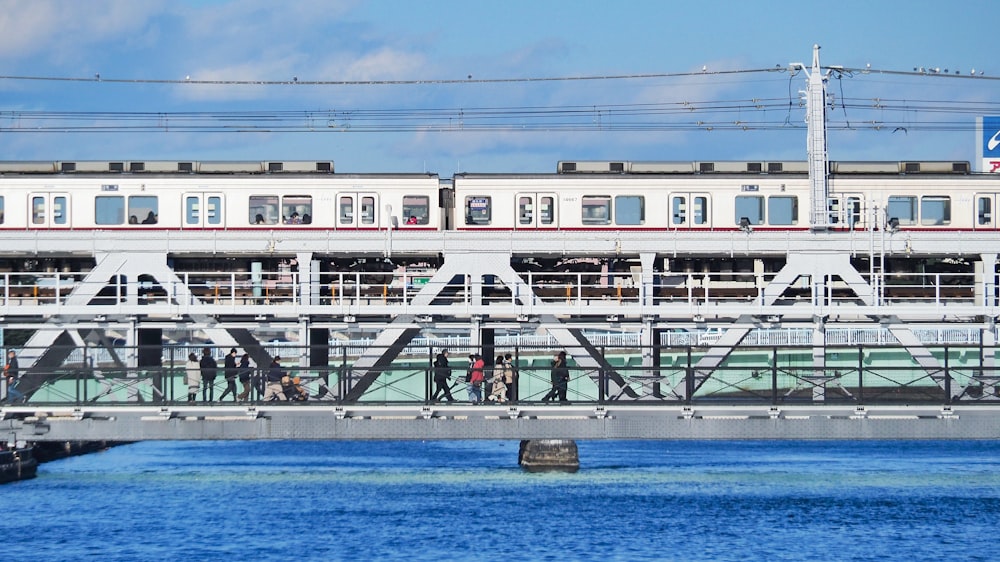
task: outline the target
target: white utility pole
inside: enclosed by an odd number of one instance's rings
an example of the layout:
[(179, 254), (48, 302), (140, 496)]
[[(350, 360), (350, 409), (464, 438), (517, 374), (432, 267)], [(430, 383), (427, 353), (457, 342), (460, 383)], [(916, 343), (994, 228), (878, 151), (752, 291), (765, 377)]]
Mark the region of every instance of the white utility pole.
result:
[(825, 109), (826, 105), (826, 85), (830, 72), (824, 74), (820, 72), (819, 55), (820, 45), (814, 45), (811, 72), (801, 63), (792, 63), (790, 67), (802, 70), (809, 79), (806, 92), (807, 153), (812, 204), (810, 218), (810, 225), (813, 230), (824, 230), (830, 227), (828, 207), (829, 191), (828, 179), (829, 169), (827, 147)]

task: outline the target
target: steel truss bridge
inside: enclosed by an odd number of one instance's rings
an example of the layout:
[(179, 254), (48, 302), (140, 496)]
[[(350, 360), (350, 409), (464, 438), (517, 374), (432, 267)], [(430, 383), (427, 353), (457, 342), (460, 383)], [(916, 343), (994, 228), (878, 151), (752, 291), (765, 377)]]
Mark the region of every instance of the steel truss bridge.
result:
[[(996, 318), (1000, 315), (995, 234), (896, 231), (503, 233), (383, 231), (363, 233), (273, 232), (257, 234), (222, 232), (117, 233), (9, 232), (0, 259), (18, 267), (0, 273), (0, 321), (6, 332), (31, 331), (26, 343), (17, 345), (28, 404), (3, 406), (0, 430), (17, 439), (361, 438), (554, 437), (676, 438), (683, 437), (997, 438)], [(233, 346), (264, 367), (279, 353), (286, 367), (302, 375), (316, 398), (305, 404), (187, 404), (182, 379), (183, 357), (207, 345), (218, 360)], [(450, 346), (459, 371), (464, 354), (475, 351), (489, 357), (513, 351), (522, 361), (518, 405), (474, 406), (429, 404), (428, 370), (433, 354)], [(548, 387), (548, 359), (556, 348), (572, 357), (571, 406), (537, 403)], [(505, 341), (507, 334), (543, 334), (552, 341), (542, 350)], [(616, 347), (594, 340), (594, 332), (631, 334), (635, 342)], [(956, 264), (948, 271), (895, 268), (908, 260)], [(557, 272), (522, 265), (555, 261), (580, 265), (580, 270)], [(338, 344), (362, 334), (370, 339), (351, 348)], [(331, 265), (349, 257), (358, 262), (347, 271)], [(294, 342), (276, 349), (274, 335)], [(418, 352), (411, 350), (417, 340), (432, 343)]]

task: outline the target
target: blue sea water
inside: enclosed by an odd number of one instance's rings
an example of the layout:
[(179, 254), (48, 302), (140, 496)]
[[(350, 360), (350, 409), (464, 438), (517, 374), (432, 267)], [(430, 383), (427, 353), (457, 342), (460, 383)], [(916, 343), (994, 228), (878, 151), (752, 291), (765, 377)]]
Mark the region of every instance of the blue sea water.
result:
[(41, 465), (37, 479), (0, 486), (5, 542), (3, 555), (6, 560), (353, 560), (771, 560), (994, 560), (1000, 515), (1000, 442), (829, 441), (579, 441), (581, 468), (576, 474), (523, 472), (517, 465), (518, 443), (502, 441), (230, 442), (143, 442)]

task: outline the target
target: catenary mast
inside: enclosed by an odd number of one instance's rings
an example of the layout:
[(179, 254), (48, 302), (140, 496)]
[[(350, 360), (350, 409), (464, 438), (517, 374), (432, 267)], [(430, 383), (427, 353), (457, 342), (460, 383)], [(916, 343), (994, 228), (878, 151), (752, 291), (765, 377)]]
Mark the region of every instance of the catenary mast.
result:
[(819, 56), (820, 45), (814, 45), (811, 71), (806, 69), (803, 63), (792, 63), (792, 67), (803, 71), (808, 79), (806, 93), (807, 153), (812, 203), (810, 217), (811, 229), (821, 230), (829, 228), (829, 216), (827, 206), (829, 192), (828, 181), (828, 170), (825, 110), (826, 86), (829, 73), (823, 74), (820, 69)]

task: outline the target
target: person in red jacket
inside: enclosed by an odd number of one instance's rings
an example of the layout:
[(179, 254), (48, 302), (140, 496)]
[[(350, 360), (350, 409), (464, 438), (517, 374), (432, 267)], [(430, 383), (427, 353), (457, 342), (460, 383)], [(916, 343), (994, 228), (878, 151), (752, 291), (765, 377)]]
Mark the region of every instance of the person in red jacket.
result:
[(479, 404), (482, 400), (482, 387), (485, 380), (484, 367), (485, 369), (485, 363), (481, 355), (475, 353), (471, 369), (468, 391), (469, 395), (469, 399), (472, 404)]

